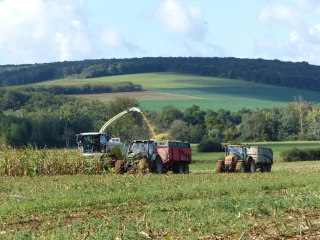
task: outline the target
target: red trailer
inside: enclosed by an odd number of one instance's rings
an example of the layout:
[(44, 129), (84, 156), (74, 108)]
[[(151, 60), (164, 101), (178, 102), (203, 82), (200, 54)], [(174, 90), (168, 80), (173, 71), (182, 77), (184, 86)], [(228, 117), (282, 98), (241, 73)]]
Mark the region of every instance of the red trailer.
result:
[(155, 144), (155, 148), (157, 152), (161, 157), (163, 161), (163, 165), (164, 169), (165, 172), (169, 171), (173, 171), (173, 173), (184, 173), (188, 174), (189, 172), (189, 166), (192, 162), (192, 151), (190, 145), (190, 143), (177, 141), (156, 141)]

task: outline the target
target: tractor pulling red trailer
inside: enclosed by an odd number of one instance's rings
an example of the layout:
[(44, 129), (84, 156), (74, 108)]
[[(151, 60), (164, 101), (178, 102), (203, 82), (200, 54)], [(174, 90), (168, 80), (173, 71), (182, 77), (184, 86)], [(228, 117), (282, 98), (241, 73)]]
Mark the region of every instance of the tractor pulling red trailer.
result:
[(189, 172), (189, 166), (192, 162), (192, 151), (189, 143), (185, 142), (173, 141), (162, 141), (140, 140), (134, 140), (128, 146), (126, 155), (123, 160), (117, 160), (115, 166), (115, 173), (125, 173), (135, 169), (136, 168), (140, 169), (141, 172), (164, 173), (171, 171), (174, 173), (181, 174), (183, 173), (188, 174)]

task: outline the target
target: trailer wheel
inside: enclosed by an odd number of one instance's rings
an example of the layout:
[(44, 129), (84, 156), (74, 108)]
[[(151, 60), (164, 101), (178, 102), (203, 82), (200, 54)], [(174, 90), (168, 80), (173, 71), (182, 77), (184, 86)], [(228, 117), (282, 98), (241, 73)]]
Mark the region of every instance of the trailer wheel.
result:
[(220, 173), (224, 172), (224, 162), (222, 160), (218, 160), (216, 164), (216, 173)]
[(271, 164), (268, 164), (266, 167), (266, 171), (269, 172), (271, 172)]
[(178, 166), (178, 172), (179, 174), (183, 174), (184, 173), (183, 168), (183, 164), (180, 163)]
[(124, 173), (124, 164), (123, 160), (117, 160), (115, 163), (115, 172), (116, 174), (120, 174)]
[(254, 160), (250, 160), (249, 167), (249, 171), (250, 173), (254, 173), (256, 171), (255, 164)]
[(185, 174), (189, 174), (190, 173), (189, 168), (189, 164), (187, 163), (183, 163), (182, 167), (183, 165), (183, 173)]
[(238, 173), (244, 173), (245, 171), (244, 165), (243, 161), (239, 161), (236, 163), (236, 167), (235, 172)]
[(158, 156), (154, 159), (153, 166), (153, 172), (158, 174), (162, 174), (163, 172), (163, 162), (161, 157), (159, 156)]
[(173, 169), (173, 173), (178, 174), (182, 174), (183, 172), (183, 165), (179, 163), (181, 162), (174, 162), (173, 164), (172, 171)]

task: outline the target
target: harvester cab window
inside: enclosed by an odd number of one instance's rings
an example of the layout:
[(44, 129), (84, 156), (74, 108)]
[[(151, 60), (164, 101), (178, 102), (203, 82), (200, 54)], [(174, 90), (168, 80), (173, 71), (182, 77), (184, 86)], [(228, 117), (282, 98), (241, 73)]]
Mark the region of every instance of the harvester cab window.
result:
[(83, 136), (83, 152), (86, 153), (101, 152), (102, 148), (101, 149), (100, 136), (96, 135), (85, 135), (87, 136)]
[(100, 138), (100, 142), (102, 146), (105, 146), (107, 141), (106, 135), (101, 135)]

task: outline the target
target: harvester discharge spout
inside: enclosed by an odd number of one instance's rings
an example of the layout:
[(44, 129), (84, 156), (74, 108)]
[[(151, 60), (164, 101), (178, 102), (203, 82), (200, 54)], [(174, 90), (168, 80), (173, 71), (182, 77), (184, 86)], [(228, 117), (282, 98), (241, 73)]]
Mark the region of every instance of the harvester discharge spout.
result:
[(122, 116), (130, 112), (134, 112), (135, 111), (141, 113), (141, 110), (139, 108), (135, 107), (130, 107), (132, 108), (129, 108), (118, 114), (106, 122), (102, 127), (99, 132), (99, 133), (103, 133), (107, 127), (109, 125), (114, 121), (121, 117)]

